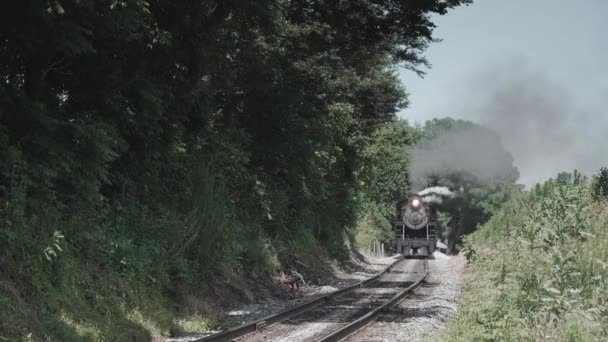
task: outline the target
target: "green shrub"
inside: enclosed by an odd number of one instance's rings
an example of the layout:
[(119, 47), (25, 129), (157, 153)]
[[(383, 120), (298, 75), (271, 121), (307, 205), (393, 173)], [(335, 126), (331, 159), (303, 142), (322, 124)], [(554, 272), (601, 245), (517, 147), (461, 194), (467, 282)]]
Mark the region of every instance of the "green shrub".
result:
[(608, 237), (605, 228), (608, 223), (608, 208), (604, 204), (591, 202), (592, 194), (587, 183), (579, 179), (562, 176), (560, 181), (548, 181), (533, 190), (514, 197), (507, 203), (479, 230), (466, 240), (466, 247), (472, 264), (471, 273), (466, 282), (457, 316), (437, 338), (443, 340), (501, 340), (514, 341), (527, 340), (602, 341), (608, 332)]
[(608, 168), (604, 167), (600, 169), (600, 170), (598, 175), (594, 177), (592, 184), (592, 192), (594, 199), (604, 199), (608, 198)]

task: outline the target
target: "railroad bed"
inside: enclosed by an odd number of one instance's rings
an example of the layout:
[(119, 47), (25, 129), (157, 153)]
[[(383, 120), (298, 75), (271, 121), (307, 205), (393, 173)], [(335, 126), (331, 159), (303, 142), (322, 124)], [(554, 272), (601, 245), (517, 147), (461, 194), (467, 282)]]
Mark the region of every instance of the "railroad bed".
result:
[(235, 341), (244, 342), (267, 341), (337, 341), (349, 335), (371, 322), (392, 306), (404, 299), (402, 298), (415, 289), (428, 276), (428, 264), (426, 260), (414, 259), (401, 260), (397, 261), (378, 275), (351, 287), (337, 291), (299, 306), (234, 329), (197, 340), (199, 342)]

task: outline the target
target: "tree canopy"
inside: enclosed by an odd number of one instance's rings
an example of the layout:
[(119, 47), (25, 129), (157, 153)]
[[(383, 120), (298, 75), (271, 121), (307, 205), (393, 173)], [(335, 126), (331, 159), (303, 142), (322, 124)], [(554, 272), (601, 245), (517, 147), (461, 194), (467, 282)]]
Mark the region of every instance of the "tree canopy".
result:
[(446, 186), (454, 192), (454, 197), (445, 200), (439, 209), (447, 215), (444, 224), (448, 229), (442, 233), (448, 242), (448, 251), (453, 253), (462, 236), (476, 230), (477, 226), (489, 219), (494, 209), (507, 200), (510, 188), (514, 187), (519, 175), (517, 168), (513, 165), (513, 156), (502, 146), (499, 136), (489, 129), (471, 122), (445, 118), (428, 121), (422, 129), (422, 138), (414, 149), (412, 162), (410, 168), (413, 185), (415, 189), (431, 186)]
[(407, 192), (417, 192), (426, 188), (440, 186), (449, 188), (454, 195), (442, 198), (441, 203), (436, 203), (441, 214), (440, 237), (448, 242), (449, 252), (454, 252), (463, 235), (474, 232), (478, 225), (486, 221), (497, 208), (508, 199), (519, 176), (518, 170), (513, 164), (513, 156), (502, 146), (499, 136), (491, 130), (469, 121), (442, 118), (428, 121), (421, 127), (411, 127), (404, 121), (397, 120), (386, 124), (376, 130), (371, 136), (371, 142), (364, 151), (370, 166), (365, 169), (366, 181), (358, 196), (360, 207), (357, 229), (357, 241), (361, 247), (365, 247), (373, 240), (393, 241), (394, 205), (405, 198)]
[[(66, 288), (75, 278), (84, 279), (95, 269), (108, 272), (110, 279), (126, 279), (133, 284), (148, 284), (151, 276), (162, 289), (190, 282), (226, 262), (235, 267), (272, 267), (272, 250), (288, 261), (294, 249), (306, 245), (303, 241), (317, 240), (337, 257), (345, 256), (343, 232), (354, 224), (358, 208), (355, 197), (370, 159), (377, 155), (368, 138), (377, 128), (394, 119), (396, 112), (408, 102), (395, 73), (397, 65), (422, 74), (427, 64), (422, 52), (434, 40), (431, 16), (471, 2), (467, 0), (364, 0), (347, 1), (301, 0), (220, 1), (88, 0), (35, 0), (7, 2), (0, 13), (0, 189), (2, 222), (0, 226), (0, 264), (16, 287), (27, 288), (31, 301), (56, 293), (56, 309), (75, 299)], [(26, 322), (6, 305), (0, 320), (9, 317), (23, 323), (0, 327), (15, 336)], [(390, 188), (379, 189), (373, 196), (393, 196)], [(64, 340), (72, 340), (67, 330), (57, 334)], [(79, 306), (92, 308), (99, 304), (90, 301)], [(88, 287), (104, 286), (91, 280)], [(279, 241), (300, 241), (292, 246)]]

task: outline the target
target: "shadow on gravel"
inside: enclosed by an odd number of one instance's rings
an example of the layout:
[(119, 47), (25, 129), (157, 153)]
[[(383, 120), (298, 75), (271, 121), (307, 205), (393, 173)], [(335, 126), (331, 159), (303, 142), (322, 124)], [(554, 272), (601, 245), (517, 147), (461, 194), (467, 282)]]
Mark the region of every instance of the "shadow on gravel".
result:
[[(379, 272), (379, 270), (372, 267), (375, 265), (377, 266), (379, 264), (375, 264), (369, 263), (361, 264), (350, 262), (346, 262), (341, 265), (342, 268), (346, 271), (350, 273), (358, 273), (375, 274)], [(383, 267), (387, 266), (389, 265), (385, 265)]]
[(419, 272), (408, 270), (391, 270), (386, 274), (418, 274)]
[(371, 287), (369, 288), (405, 288), (413, 284), (415, 282), (411, 281), (382, 281), (375, 284)]
[(435, 258), (435, 257), (432, 253), (431, 255), (425, 256), (416, 256), (418, 255), (410, 256), (404, 256), (404, 259), (423, 259), (434, 260)]
[(309, 312), (295, 318), (282, 322), (281, 324), (293, 326), (297, 326), (305, 324), (313, 324), (317, 323), (326, 324), (333, 324), (337, 323), (342, 324), (350, 323), (355, 319), (363, 315), (370, 310), (368, 307), (361, 307), (354, 310), (348, 307), (336, 307), (332, 308), (327, 308), (333, 313), (343, 312), (343, 314), (333, 315), (328, 316), (328, 311), (315, 311)]
[(394, 322), (403, 323), (411, 321), (412, 318), (424, 318), (422, 317), (430, 318), (439, 315), (441, 315), (447, 311), (445, 310), (452, 310), (452, 307), (438, 305), (434, 305), (426, 308), (402, 308), (396, 307), (388, 310), (388, 312), (377, 319), (378, 322)]

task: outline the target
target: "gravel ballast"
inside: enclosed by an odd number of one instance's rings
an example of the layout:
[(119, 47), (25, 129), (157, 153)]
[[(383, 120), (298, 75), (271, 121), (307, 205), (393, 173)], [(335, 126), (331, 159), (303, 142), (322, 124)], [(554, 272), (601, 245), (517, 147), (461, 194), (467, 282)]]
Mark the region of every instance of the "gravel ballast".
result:
[(418, 341), (427, 336), (431, 335), (441, 328), (450, 317), (455, 313), (462, 284), (462, 273), (465, 263), (464, 256), (447, 256), (439, 252), (435, 252), (434, 259), (427, 260), (430, 272), (426, 283), (422, 284), (413, 294), (407, 297), (387, 313), (374, 322), (345, 340), (351, 342), (361, 341), (370, 342), (389, 342)]
[[(462, 283), (462, 273), (465, 263), (464, 256), (448, 256), (437, 251), (428, 261), (429, 275), (426, 282), (410, 295), (373, 323), (345, 339), (345, 341), (385, 342), (396, 341), (417, 341), (436, 332), (455, 313)], [(312, 312), (285, 322), (270, 326), (262, 333), (253, 334), (237, 339), (244, 342), (257, 341), (310, 341), (355, 319), (362, 311), (356, 307), (376, 306), (375, 301), (381, 297), (389, 298), (394, 291), (386, 286), (374, 289), (361, 289), (359, 298), (335, 306), (316, 309)], [(394, 257), (370, 260), (370, 264), (363, 264), (355, 273), (336, 272), (337, 281), (333, 284), (316, 287), (309, 287), (300, 292), (299, 297), (286, 300), (268, 299), (255, 304), (238, 306), (226, 313), (227, 317), (237, 318), (243, 321), (252, 321), (296, 305), (371, 277), (396, 260)], [(386, 276), (389, 284), (393, 281), (389, 278), (411, 275), (412, 281), (416, 278), (413, 265), (422, 260), (411, 260), (404, 264), (403, 269)], [(207, 335), (213, 332), (203, 332), (185, 337), (170, 339), (168, 341), (191, 341)], [(393, 279), (400, 287), (411, 279)]]
[(268, 341), (287, 342), (300, 341), (304, 342), (313, 341), (342, 327), (387, 301), (395, 294), (421, 277), (423, 270), (423, 260), (403, 260), (394, 266), (391, 271), (383, 276), (378, 283), (366, 288), (358, 289), (335, 299), (329, 303), (285, 321), (271, 326), (261, 332), (248, 335), (237, 341), (243, 342), (253, 342)]

